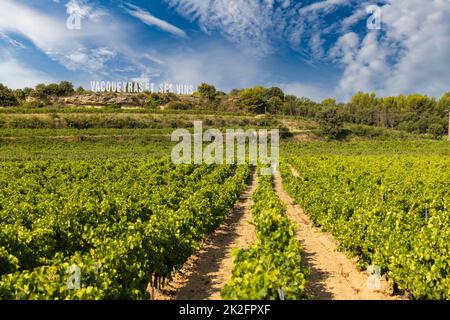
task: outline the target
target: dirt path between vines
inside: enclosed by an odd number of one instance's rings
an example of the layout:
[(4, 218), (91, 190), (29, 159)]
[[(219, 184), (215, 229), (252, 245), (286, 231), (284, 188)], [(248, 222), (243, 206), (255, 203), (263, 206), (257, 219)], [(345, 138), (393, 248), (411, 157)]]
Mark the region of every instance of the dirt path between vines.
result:
[(256, 170), (253, 170), (247, 183), (247, 188), (238, 201), (224, 224), (215, 231), (215, 233), (204, 242), (199, 253), (189, 258), (181, 270), (174, 278), (168, 286), (162, 290), (158, 290), (155, 294), (154, 299), (161, 300), (221, 300), (220, 292), (223, 286), (228, 282), (231, 277), (233, 265), (232, 249), (237, 248), (248, 248), (252, 243), (256, 241), (256, 235), (254, 226), (250, 223), (252, 219), (251, 208), (253, 205), (253, 201), (251, 197), (257, 186), (257, 177)]
[[(345, 253), (337, 251), (338, 244), (331, 234), (323, 232), (317, 228), (313, 226), (309, 218), (299, 206), (294, 204), (290, 196), (283, 189), (281, 175), (277, 170), (274, 180), (275, 189), (280, 199), (286, 203), (288, 217), (299, 226), (296, 236), (302, 244), (303, 251), (302, 256), (303, 263), (311, 270), (311, 275), (306, 290), (310, 294), (316, 299), (321, 300), (397, 300), (401, 297), (390, 295), (387, 281), (381, 281), (381, 289), (377, 291), (369, 289), (368, 282), (368, 273), (357, 270), (356, 264), (356, 260), (348, 258)], [(294, 176), (300, 176), (294, 169), (293, 172)]]

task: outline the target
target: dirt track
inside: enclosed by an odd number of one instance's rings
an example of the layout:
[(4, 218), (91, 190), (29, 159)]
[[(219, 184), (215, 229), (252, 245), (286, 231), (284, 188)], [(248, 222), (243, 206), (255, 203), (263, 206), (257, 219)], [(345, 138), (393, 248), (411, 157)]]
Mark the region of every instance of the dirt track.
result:
[(175, 277), (169, 286), (163, 290), (156, 293), (155, 299), (198, 300), (221, 300), (220, 291), (224, 285), (231, 277), (233, 264), (232, 253), (233, 248), (247, 248), (256, 240), (256, 236), (254, 226), (250, 223), (252, 219), (251, 208), (253, 204), (251, 197), (257, 186), (257, 179), (256, 170), (254, 170), (249, 179), (246, 191), (241, 196), (227, 220), (203, 245), (199, 253), (188, 260), (182, 269)]
[[(398, 300), (403, 298), (390, 295), (387, 281), (381, 280), (381, 289), (377, 290), (370, 289), (368, 283), (368, 274), (357, 269), (355, 259), (350, 259), (345, 253), (337, 251), (338, 244), (331, 234), (324, 232), (313, 226), (309, 218), (298, 205), (294, 205), (290, 196), (283, 190), (281, 175), (277, 170), (274, 180), (275, 190), (282, 201), (286, 203), (288, 216), (298, 227), (296, 237), (302, 244), (303, 251), (302, 256), (304, 265), (311, 270), (311, 275), (308, 280), (307, 292), (315, 299), (322, 300)], [(198, 300), (220, 300), (220, 289), (230, 280), (233, 265), (232, 254), (232, 248), (246, 248), (257, 239), (252, 222), (251, 208), (253, 204), (251, 197), (257, 186), (257, 175), (254, 171), (249, 179), (246, 192), (242, 194), (238, 202), (226, 222), (203, 244), (202, 248), (198, 254), (189, 258), (182, 269), (175, 277), (168, 287), (155, 293), (154, 299)], [(294, 175), (299, 176), (298, 172), (291, 168)]]
[[(276, 191), (282, 201), (286, 202), (287, 208), (287, 214), (292, 221), (298, 225), (297, 237), (302, 244), (303, 250), (303, 261), (306, 267), (310, 268), (312, 273), (309, 279), (309, 284), (307, 290), (315, 299), (322, 300), (397, 300), (401, 298), (390, 295), (388, 285), (386, 281), (381, 281), (381, 289), (377, 291), (369, 289), (368, 282), (368, 273), (357, 270), (356, 261), (348, 258), (345, 253), (337, 251), (338, 244), (331, 234), (323, 232), (313, 226), (309, 218), (298, 205), (294, 205), (291, 198), (283, 189), (281, 175), (277, 170), (274, 181)], [(294, 176), (300, 176), (297, 172), (293, 171)]]

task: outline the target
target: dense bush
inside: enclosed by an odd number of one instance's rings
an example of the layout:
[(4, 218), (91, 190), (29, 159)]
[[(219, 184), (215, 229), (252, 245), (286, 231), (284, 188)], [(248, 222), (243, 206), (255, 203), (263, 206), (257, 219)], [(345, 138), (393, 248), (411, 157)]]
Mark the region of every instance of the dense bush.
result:
[(18, 101), (12, 90), (0, 83), (0, 106), (14, 106), (18, 105)]
[(336, 138), (342, 133), (343, 129), (343, 119), (341, 115), (338, 110), (339, 109), (334, 108), (330, 108), (323, 111), (319, 114), (317, 119), (319, 123), (321, 131), (324, 135), (332, 138)]

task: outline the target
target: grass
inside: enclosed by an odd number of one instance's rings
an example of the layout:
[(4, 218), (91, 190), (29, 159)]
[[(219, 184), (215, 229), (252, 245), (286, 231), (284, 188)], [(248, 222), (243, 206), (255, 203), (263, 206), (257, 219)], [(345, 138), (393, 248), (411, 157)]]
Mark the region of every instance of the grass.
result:
[[(171, 150), (175, 143), (170, 141), (170, 136), (175, 128), (185, 128), (192, 131), (193, 120), (202, 120), (204, 128), (213, 127), (223, 130), (227, 128), (239, 128), (243, 129), (254, 128), (288, 128), (295, 136), (288, 138), (282, 138), (281, 149), (281, 157), (292, 155), (313, 154), (358, 155), (375, 154), (373, 155), (428, 154), (450, 156), (450, 143), (446, 141), (434, 141), (425, 135), (417, 135), (386, 129), (367, 126), (346, 125), (347, 135), (342, 141), (327, 142), (321, 137), (317, 123), (312, 120), (296, 117), (254, 116), (235, 114), (222, 114), (194, 113), (190, 110), (184, 111), (158, 111), (146, 109), (137, 110), (73, 108), (32, 108), (33, 114), (25, 113), (29, 109), (17, 108), (0, 108), (0, 161), (12, 161), (47, 159), (125, 158), (144, 157), (154, 158), (164, 156), (170, 156)], [(6, 109), (17, 113), (4, 113)], [(52, 114), (51, 110), (58, 110)]]

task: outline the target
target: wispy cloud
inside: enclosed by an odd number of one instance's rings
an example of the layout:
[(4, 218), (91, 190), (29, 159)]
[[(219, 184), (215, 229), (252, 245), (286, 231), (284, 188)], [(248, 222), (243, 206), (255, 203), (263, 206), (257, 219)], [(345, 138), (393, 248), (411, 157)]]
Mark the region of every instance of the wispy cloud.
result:
[(164, 58), (165, 64), (164, 72), (161, 75), (161, 79), (166, 82), (173, 83), (182, 83), (197, 86), (203, 82), (212, 83), (222, 90), (230, 90), (235, 88), (239, 88), (253, 86), (257, 82), (262, 85), (269, 80), (269, 75), (265, 73), (259, 62), (252, 57), (241, 51), (236, 51), (231, 45), (224, 43), (216, 42), (202, 45), (190, 50), (178, 50), (169, 55)]
[(286, 17), (296, 6), (285, 0), (236, 0), (232, 1), (226, 0), (165, 0), (169, 6), (173, 8), (181, 15), (193, 22), (197, 22), (200, 27), (206, 34), (214, 30), (218, 31), (231, 42), (239, 45), (253, 54), (259, 56), (263, 56), (273, 52), (274, 38), (283, 37), (287, 21)]
[[(78, 14), (83, 18), (81, 28), (77, 30), (69, 30), (66, 25), (67, 16), (55, 16), (12, 0), (1, 0), (0, 5), (0, 12), (8, 12), (7, 16), (3, 14), (0, 20), (0, 32), (6, 36), (17, 34), (27, 39), (39, 50), (45, 54), (51, 59), (59, 63), (71, 71), (81, 71), (91, 73), (109, 70), (105, 67), (116, 56), (117, 52), (126, 51), (126, 29), (118, 22), (113, 19), (103, 8), (95, 7), (93, 3), (82, 0), (71, 0), (66, 5), (67, 12), (71, 14)], [(17, 43), (9, 41), (10, 46)], [(108, 24), (108, 28), (103, 27)]]
[(71, 15), (72, 14), (76, 14), (80, 16), (82, 18), (87, 18), (93, 20), (97, 20), (97, 21), (102, 17), (108, 15), (105, 11), (95, 7), (91, 4), (87, 3), (89, 2), (85, 0), (69, 0), (66, 5), (65, 4), (67, 14)]
[(0, 52), (0, 82), (12, 88), (16, 88), (33, 87), (39, 83), (49, 82), (53, 80), (52, 77), (40, 71), (36, 70), (24, 65), (10, 54), (7, 50), (2, 49)]
[(450, 23), (447, 18), (450, 14), (450, 2), (440, 0), (432, 0), (425, 2), (418, 0), (389, 0), (382, 8), (382, 31), (369, 32), (359, 37), (351, 31), (341, 37), (331, 52), (334, 57), (338, 56), (344, 68), (336, 93), (345, 98), (359, 90), (364, 91), (374, 91), (381, 95), (420, 92), (435, 96), (439, 96), (450, 89), (450, 67), (448, 60), (450, 53)]
[(147, 25), (156, 27), (163, 31), (167, 32), (179, 37), (183, 38), (187, 38), (186, 32), (164, 20), (158, 18), (153, 15), (149, 12), (137, 6), (133, 5), (129, 3), (125, 3), (125, 10), (133, 17), (137, 18)]
[(27, 48), (22, 43), (10, 37), (4, 33), (2, 32), (0, 32), (0, 40), (4, 40), (7, 43), (14, 47), (23, 49)]

